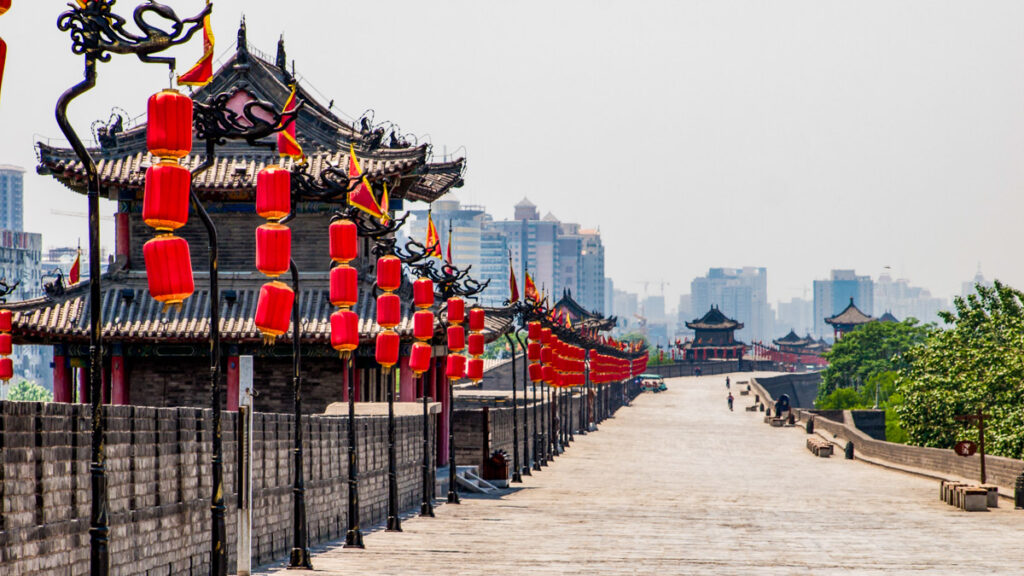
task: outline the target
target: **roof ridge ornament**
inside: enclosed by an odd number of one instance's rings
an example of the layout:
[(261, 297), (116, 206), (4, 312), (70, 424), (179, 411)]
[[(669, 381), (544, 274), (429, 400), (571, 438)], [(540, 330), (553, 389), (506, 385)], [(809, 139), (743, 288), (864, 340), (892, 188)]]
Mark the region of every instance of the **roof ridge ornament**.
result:
[(237, 69), (248, 69), (250, 65), (250, 55), (247, 42), (247, 33), (245, 16), (243, 13), (237, 34), (236, 57), (234, 67)]

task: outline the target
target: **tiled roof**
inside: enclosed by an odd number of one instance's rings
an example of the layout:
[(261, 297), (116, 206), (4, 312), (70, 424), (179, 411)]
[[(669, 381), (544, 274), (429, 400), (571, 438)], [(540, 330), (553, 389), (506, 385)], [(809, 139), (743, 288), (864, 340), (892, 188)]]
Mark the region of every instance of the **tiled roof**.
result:
[(723, 314), (717, 306), (713, 306), (703, 317), (692, 322), (687, 322), (686, 326), (691, 329), (714, 330), (738, 330), (744, 328), (743, 324), (728, 318)]
[(890, 311), (886, 311), (879, 319), (880, 322), (890, 322), (894, 323), (899, 321)]
[[(207, 340), (209, 327), (208, 304), (208, 275), (195, 273), (196, 292), (179, 307), (163, 312), (161, 304), (150, 297), (144, 272), (118, 272), (105, 278), (102, 285), (102, 311), (104, 338), (125, 342), (194, 342)], [(89, 339), (89, 281), (84, 281), (71, 287), (61, 296), (49, 296), (8, 304), (13, 313), (13, 333), (17, 343), (48, 343)], [(223, 340), (236, 343), (261, 341), (261, 336), (253, 321), (260, 287), (269, 280), (258, 273), (221, 273), (219, 280), (221, 295), (221, 332)], [(300, 275), (300, 293), (297, 300), (303, 322), (303, 343), (330, 344), (330, 316), (335, 310), (328, 299), (328, 276), (322, 273)], [(364, 283), (360, 287), (360, 299), (354, 309), (359, 315), (361, 339), (368, 344), (380, 330), (375, 321), (376, 310), (372, 284)], [(510, 328), (512, 319), (505, 309), (487, 309), (487, 340), (493, 340)], [(412, 338), (411, 287), (406, 281), (398, 293), (403, 296), (402, 322), (396, 329), (405, 339)], [(279, 339), (285, 342), (290, 341), (290, 332)], [(286, 283), (291, 282), (287, 275), (281, 278)], [(232, 290), (234, 298), (229, 300)]]
[(580, 325), (576, 327), (596, 328), (600, 331), (607, 331), (612, 329), (617, 325), (617, 320), (614, 316), (607, 318), (595, 312), (588, 311), (573, 298), (570, 289), (565, 289), (562, 298), (552, 308), (559, 311), (567, 310), (573, 318), (573, 322)]
[(855, 306), (852, 297), (850, 303), (841, 313), (825, 319), (825, 322), (832, 325), (858, 325), (876, 321), (873, 317), (865, 314)]

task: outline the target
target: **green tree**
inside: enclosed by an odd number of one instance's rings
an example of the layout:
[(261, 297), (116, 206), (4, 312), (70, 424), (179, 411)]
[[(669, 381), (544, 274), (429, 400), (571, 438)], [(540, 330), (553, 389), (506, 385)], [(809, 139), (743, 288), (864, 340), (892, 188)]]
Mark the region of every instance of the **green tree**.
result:
[(932, 333), (923, 344), (907, 352), (896, 387), (905, 400), (896, 410), (911, 442), (916, 445), (949, 448), (959, 440), (977, 440), (976, 428), (965, 428), (954, 416), (974, 412), (980, 408), (993, 417), (986, 422), (986, 452), (1014, 458), (1024, 458), (1024, 354), (1024, 293), (997, 282), (991, 287), (977, 286), (977, 294), (954, 300), (955, 311), (940, 314), (951, 328)]
[(903, 355), (911, 348), (925, 341), (933, 329), (932, 325), (920, 325), (913, 318), (898, 322), (873, 322), (863, 325), (844, 335), (825, 356), (830, 363), (823, 372), (818, 399), (819, 404), (827, 396), (839, 388), (859, 387), (866, 384), (874, 376), (884, 372), (897, 371), (907, 365)]
[(884, 410), (886, 415), (886, 439), (891, 442), (902, 443), (907, 443), (908, 437), (906, 431), (902, 428), (896, 408), (904, 402), (904, 398), (897, 390), (896, 384), (899, 374), (894, 371), (884, 371), (872, 375), (863, 386), (857, 387), (838, 388), (816, 402), (816, 409), (864, 409), (879, 408)]
[(33, 382), (24, 380), (12, 386), (7, 397), (10, 401), (29, 402), (52, 402), (53, 399), (52, 392)]

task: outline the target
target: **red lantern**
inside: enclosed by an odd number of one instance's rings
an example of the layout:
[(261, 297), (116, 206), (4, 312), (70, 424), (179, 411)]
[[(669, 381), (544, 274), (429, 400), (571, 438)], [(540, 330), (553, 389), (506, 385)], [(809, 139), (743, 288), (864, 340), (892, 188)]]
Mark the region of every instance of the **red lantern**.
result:
[(396, 332), (388, 330), (377, 333), (375, 349), (375, 356), (377, 363), (386, 368), (391, 368), (398, 362), (400, 338)]
[(413, 283), (414, 305), (417, 308), (428, 308), (434, 305), (434, 287), (431, 279), (423, 277), (418, 279)]
[(189, 207), (189, 194), (191, 183), (191, 174), (188, 170), (173, 162), (162, 162), (148, 168), (145, 177), (145, 186), (142, 217), (146, 224), (158, 230), (174, 230), (187, 224)]
[(539, 342), (542, 337), (542, 327), (540, 322), (533, 321), (528, 323), (528, 336), (529, 340)]
[(5, 382), (13, 378), (13, 363), (11, 358), (0, 358), (0, 380)]
[(12, 312), (8, 309), (0, 309), (0, 332), (10, 332), (12, 329)]
[(291, 249), (291, 230), (286, 226), (275, 223), (268, 223), (258, 227), (256, 231), (256, 269), (266, 275), (273, 278), (285, 273), (290, 269)]
[(274, 281), (263, 285), (260, 290), (255, 317), (255, 325), (263, 335), (265, 343), (269, 344), (273, 343), (274, 339), (288, 331), (290, 324), (295, 295), (292, 289), (282, 282)]
[(331, 223), (329, 229), (329, 252), (332, 259), (336, 262), (343, 263), (347, 263), (358, 257), (358, 228), (351, 220), (345, 219), (340, 219)]
[(538, 363), (534, 363), (529, 365), (529, 379), (533, 382), (538, 382), (543, 381), (543, 366)]
[(466, 372), (469, 379), (474, 382), (478, 382), (483, 379), (483, 359), (477, 358), (472, 358), (467, 361), (467, 367)]
[(291, 172), (277, 165), (273, 165), (260, 170), (257, 176), (256, 205), (256, 211), (261, 217), (274, 221), (282, 219), (291, 212)]
[(544, 365), (542, 369), (543, 379), (544, 382), (550, 385), (555, 384), (556, 380), (556, 373), (553, 367), (549, 365)]
[(343, 355), (350, 353), (358, 348), (359, 344), (359, 319), (358, 314), (350, 310), (342, 310), (334, 312), (331, 316), (331, 344), (334, 349), (339, 351)]
[(465, 315), (465, 301), (458, 297), (452, 297), (447, 300), (447, 313), (448, 323), (456, 325), (463, 323)]
[(455, 326), (449, 326), (447, 330), (447, 346), (449, 351), (454, 352), (462, 351), (465, 347), (465, 334), (463, 326)]
[(377, 264), (377, 284), (380, 289), (386, 292), (391, 292), (396, 290), (400, 287), (402, 277), (401, 264), (401, 260), (391, 254), (378, 259)]
[(472, 356), (479, 356), (484, 353), (485, 343), (485, 336), (479, 333), (469, 334), (468, 341), (468, 353)]
[(147, 147), (154, 156), (165, 158), (180, 158), (188, 155), (192, 148), (192, 130), (193, 104), (191, 99), (175, 90), (167, 89), (151, 96), (148, 102), (147, 137)]
[(12, 354), (12, 337), (10, 333), (0, 333), (0, 356), (8, 356)]
[(552, 341), (553, 336), (550, 328), (542, 328), (540, 340), (542, 344), (546, 345), (550, 345)]
[(412, 345), (410, 353), (410, 360), (409, 362), (410, 368), (416, 375), (420, 375), (429, 370), (432, 354), (432, 347), (425, 343), (421, 342), (417, 342)]
[(330, 273), (330, 301), (332, 305), (341, 308), (349, 308), (355, 305), (358, 301), (358, 274), (356, 269), (346, 265), (341, 265), (332, 269)]
[(11, 0), (0, 0), (0, 15), (2, 15), (6, 12), (11, 8)]
[(527, 352), (528, 360), (532, 362), (536, 362), (540, 361), (541, 357), (541, 352), (542, 346), (539, 342), (535, 342), (531, 341), (527, 347)]
[(389, 329), (393, 328), (401, 322), (401, 301), (398, 295), (390, 293), (385, 293), (377, 297), (377, 322), (382, 328)]
[(413, 323), (414, 339), (421, 340), (427, 341), (433, 338), (434, 331), (434, 316), (431, 312), (424, 310), (416, 312), (413, 317)]
[(167, 234), (163, 234), (152, 239), (144, 244), (143, 253), (148, 282), (149, 290), (153, 298), (167, 306), (180, 303), (194, 292), (194, 284), (188, 243), (182, 238)]
[(541, 359), (542, 363), (546, 365), (550, 365), (553, 363), (554, 355), (554, 351), (552, 347), (548, 346), (543, 346), (541, 352)]
[(463, 377), (465, 373), (465, 368), (466, 360), (464, 356), (457, 354), (451, 354), (447, 356), (446, 373), (446, 377), (452, 380), (457, 380)]
[(485, 326), (485, 312), (483, 308), (474, 307), (469, 312), (469, 328), (471, 332), (476, 332), (483, 331)]

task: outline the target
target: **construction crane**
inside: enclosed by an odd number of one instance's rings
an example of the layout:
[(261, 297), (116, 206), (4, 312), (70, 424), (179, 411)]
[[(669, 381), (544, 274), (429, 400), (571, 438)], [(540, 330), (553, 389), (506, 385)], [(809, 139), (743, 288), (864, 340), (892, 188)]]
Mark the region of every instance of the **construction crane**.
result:
[(647, 280), (643, 281), (635, 281), (632, 283), (638, 284), (642, 284), (644, 288), (644, 296), (646, 297), (648, 294), (648, 285), (653, 284), (660, 286), (660, 295), (664, 297), (665, 291), (665, 286), (671, 285), (671, 283), (662, 279), (658, 281), (651, 281)]

